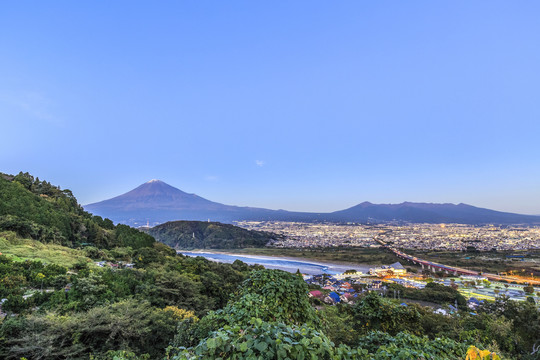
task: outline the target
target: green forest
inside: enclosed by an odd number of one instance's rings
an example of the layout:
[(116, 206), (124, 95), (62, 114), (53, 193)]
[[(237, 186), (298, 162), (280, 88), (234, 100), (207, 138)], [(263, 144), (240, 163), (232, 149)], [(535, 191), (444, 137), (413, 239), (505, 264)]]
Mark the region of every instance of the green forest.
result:
[(20, 173), (15, 176), (0, 174), (0, 229), (14, 232), (23, 238), (30, 238), (45, 243), (74, 247), (91, 245), (99, 248), (108, 249), (119, 247), (129, 247), (136, 249), (151, 246), (155, 241), (152, 237), (137, 230), (124, 225), (114, 225), (111, 220), (95, 216), (87, 212), (80, 206), (70, 190), (63, 190), (45, 181), (41, 181), (27, 173)]
[(496, 302), (483, 304), (473, 313), (465, 307), (463, 297), (450, 287), (432, 284), (419, 291), (395, 287), (409, 298), (441, 304), (458, 304), (460, 310), (449, 316), (435, 313), (432, 308), (414, 304), (403, 305), (401, 301), (366, 291), (351, 304), (328, 305), (315, 298), (308, 297), (309, 290), (321, 289), (313, 285), (308, 286), (299, 275), (247, 265), (239, 261), (232, 264), (215, 263), (200, 257), (194, 258), (178, 255), (174, 249), (137, 230), (85, 212), (69, 190), (64, 190), (26, 174), (21, 173), (15, 176), (1, 174), (0, 180), (0, 293), (2, 316), (0, 327), (0, 359), (111, 359), (350, 359), (540, 359), (540, 312), (534, 302), (515, 302), (502, 297)]
[(229, 224), (224, 224), (216, 222), (186, 221), (173, 221), (158, 225), (146, 231), (157, 240), (177, 249), (226, 249), (239, 248), (262, 247), (266, 245), (270, 240), (276, 239), (277, 235), (259, 231), (248, 230)]

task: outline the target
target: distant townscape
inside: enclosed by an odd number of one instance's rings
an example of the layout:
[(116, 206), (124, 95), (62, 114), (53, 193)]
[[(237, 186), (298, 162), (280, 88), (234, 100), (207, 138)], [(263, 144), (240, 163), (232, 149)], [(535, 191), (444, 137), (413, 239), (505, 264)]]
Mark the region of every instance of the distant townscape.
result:
[(505, 250), (519, 250), (540, 249), (540, 227), (529, 227), (453, 224), (418, 224), (400, 225), (378, 224), (369, 225), (357, 224), (285, 222), (275, 221), (240, 221), (235, 224), (245, 229), (276, 233), (284, 236), (280, 239), (271, 241), (270, 246), (279, 247), (338, 247), (342, 246), (361, 247), (379, 247), (376, 238), (399, 248), (409, 249), (461, 251), (474, 249), (480, 251)]

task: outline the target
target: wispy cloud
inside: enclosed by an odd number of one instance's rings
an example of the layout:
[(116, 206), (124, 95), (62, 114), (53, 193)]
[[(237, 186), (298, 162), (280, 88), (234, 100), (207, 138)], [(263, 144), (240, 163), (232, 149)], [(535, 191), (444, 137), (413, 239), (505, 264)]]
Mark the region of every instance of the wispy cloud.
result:
[(208, 175), (209, 176), (205, 176), (204, 179), (209, 182), (215, 182), (219, 180), (219, 177), (218, 176)]
[(55, 116), (51, 110), (53, 108), (53, 104), (51, 100), (39, 92), (27, 91), (26, 92), (14, 93), (0, 93), (0, 101), (8, 105), (32, 120), (45, 121), (52, 124), (60, 125), (61, 121)]
[(255, 164), (259, 167), (261, 167), (265, 165), (265, 161), (261, 160), (255, 160)]

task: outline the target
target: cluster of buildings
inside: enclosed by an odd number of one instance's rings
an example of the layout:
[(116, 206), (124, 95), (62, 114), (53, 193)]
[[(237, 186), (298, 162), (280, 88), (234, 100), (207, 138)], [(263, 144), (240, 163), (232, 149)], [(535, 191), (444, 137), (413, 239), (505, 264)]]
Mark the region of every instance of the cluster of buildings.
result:
[(379, 238), (397, 248), (429, 250), (461, 251), (473, 248), (479, 251), (502, 250), (509, 250), (514, 251), (536, 249), (540, 249), (540, 228), (534, 227), (509, 227), (479, 226), (459, 224), (412, 224), (405, 226), (386, 226), (387, 231)]
[[(514, 300), (523, 301), (530, 295), (525, 294), (523, 285), (492, 282), (481, 276), (465, 275), (455, 278), (434, 279), (424, 277), (420, 278), (413, 274), (408, 274), (399, 262), (391, 265), (386, 265), (369, 269), (368, 273), (350, 270), (340, 274), (304, 275), (304, 279), (308, 284), (320, 286), (321, 290), (311, 290), (308, 296), (317, 298), (326, 304), (351, 303), (362, 293), (368, 291), (376, 291), (389, 296), (393, 295), (388, 293), (388, 284), (395, 283), (410, 288), (421, 289), (425, 287), (428, 281), (432, 281), (456, 289), (468, 299), (468, 306), (473, 309), (486, 299), (493, 300), (497, 297), (503, 295), (507, 296)], [(540, 288), (535, 288), (532, 296), (540, 301)], [(400, 298), (399, 292), (396, 298)]]
[(475, 249), (479, 251), (502, 250), (509, 250), (514, 251), (535, 249), (540, 250), (540, 227), (499, 227), (490, 225), (480, 226), (461, 224), (419, 224), (397, 225), (381, 224), (369, 225), (361, 224), (313, 223), (272, 221), (243, 221), (236, 224), (246, 229), (272, 232), (283, 235), (283, 239), (274, 241), (269, 246), (291, 248), (314, 247), (379, 247), (376, 238), (397, 248), (429, 250), (460, 251)]
[[(395, 263), (391, 265), (384, 265), (380, 267), (371, 268), (367, 274), (359, 271), (350, 270), (340, 274), (335, 274), (305, 275), (304, 280), (309, 284), (320, 286), (324, 291), (314, 290), (309, 293), (309, 296), (317, 298), (326, 303), (330, 304), (334, 304), (338, 302), (348, 303), (353, 301), (361, 293), (367, 291), (386, 291), (386, 282), (397, 282), (401, 281), (400, 276), (406, 275), (406, 269), (399, 263)], [(410, 283), (403, 285), (413, 287), (418, 287), (417, 284)], [(394, 279), (387, 278), (394, 275)], [(421, 287), (425, 286), (422, 283)]]
[(306, 247), (337, 247), (344, 246), (367, 247), (379, 247), (373, 238), (381, 232), (376, 226), (352, 224), (318, 223), (289, 222), (277, 221), (242, 221), (236, 223), (236, 225), (250, 230), (254, 230), (271, 232), (283, 235), (283, 239), (275, 241), (270, 245), (274, 247), (293, 247), (297, 248)]
[[(304, 279), (308, 284), (320, 286), (322, 290), (311, 290), (308, 295), (328, 304), (346, 303), (353, 303), (360, 294), (369, 291), (375, 291), (390, 297), (401, 298), (403, 295), (395, 292), (392, 294), (388, 288), (388, 284), (395, 283), (410, 288), (422, 289), (426, 286), (427, 282), (406, 274), (391, 276), (377, 270), (393, 266), (384, 267), (371, 269), (369, 275), (361, 272), (331, 275), (327, 274), (313, 275), (304, 275)], [(465, 275), (457, 279), (434, 280), (438, 283), (458, 289), (467, 299), (467, 304), (470, 309), (476, 309), (485, 299), (494, 300), (497, 296), (504, 295), (514, 300), (525, 301), (527, 296), (523, 293), (523, 286), (513, 285), (504, 289), (499, 284), (485, 288), (480, 277), (476, 278)], [(453, 307), (448, 305), (449, 309), (437, 309), (441, 313), (452, 313)], [(472, 288), (466, 284), (472, 282), (477, 282)]]
[(356, 297), (364, 291), (383, 290), (383, 282), (379, 279), (369, 278), (365, 277), (365, 274), (359, 273), (357, 274), (350, 274), (355, 276), (353, 277), (349, 276), (345, 278), (340, 278), (339, 276), (326, 274), (310, 276), (305, 277), (306, 283), (320, 286), (323, 290), (311, 290), (308, 295), (316, 298), (328, 304), (345, 303), (352, 303)]

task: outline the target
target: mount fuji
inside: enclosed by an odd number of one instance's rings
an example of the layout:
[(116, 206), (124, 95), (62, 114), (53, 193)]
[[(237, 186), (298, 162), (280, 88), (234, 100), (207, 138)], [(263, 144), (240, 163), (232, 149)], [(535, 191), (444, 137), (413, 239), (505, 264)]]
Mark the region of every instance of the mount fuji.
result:
[(124, 194), (110, 199), (84, 206), (85, 210), (110, 219), (117, 223), (122, 223), (133, 226), (155, 225), (174, 220), (182, 220), (215, 221), (228, 223), (242, 220), (265, 221), (299, 221), (308, 222), (319, 221), (372, 223), (383, 222), (426, 223), (498, 224), (540, 224), (540, 216), (514, 214), (481, 208), (465, 204), (447, 204), (405, 202), (400, 204), (375, 204), (365, 202), (344, 210), (328, 213), (291, 212), (289, 211), (227, 205), (211, 201), (194, 194), (190, 194), (158, 180), (151, 180)]
[(281, 220), (312, 221), (315, 214), (289, 212), (282, 210), (272, 210), (260, 208), (232, 206), (211, 201), (194, 194), (190, 194), (167, 184), (160, 180), (151, 180), (124, 194), (110, 199), (84, 206), (85, 210), (97, 215), (109, 218), (115, 222), (135, 226), (153, 225), (174, 220), (189, 220), (229, 222), (240, 220)]

